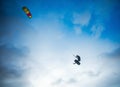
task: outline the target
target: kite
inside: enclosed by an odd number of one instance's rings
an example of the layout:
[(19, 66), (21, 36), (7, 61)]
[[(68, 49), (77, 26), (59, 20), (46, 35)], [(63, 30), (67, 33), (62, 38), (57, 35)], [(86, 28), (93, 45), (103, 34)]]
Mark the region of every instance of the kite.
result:
[(31, 14), (29, 9), (28, 8), (24, 6), (25, 7), (22, 7), (23, 10), (29, 18), (32, 18), (32, 14)]

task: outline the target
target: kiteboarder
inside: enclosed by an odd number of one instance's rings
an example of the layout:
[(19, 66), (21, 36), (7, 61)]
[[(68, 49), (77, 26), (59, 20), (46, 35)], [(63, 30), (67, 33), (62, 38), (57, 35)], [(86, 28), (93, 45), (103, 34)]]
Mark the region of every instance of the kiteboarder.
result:
[(81, 59), (82, 58), (78, 55), (75, 56), (74, 54), (75, 58), (78, 58), (76, 59), (75, 59), (73, 64), (75, 64), (80, 65), (81, 63), (80, 64)]

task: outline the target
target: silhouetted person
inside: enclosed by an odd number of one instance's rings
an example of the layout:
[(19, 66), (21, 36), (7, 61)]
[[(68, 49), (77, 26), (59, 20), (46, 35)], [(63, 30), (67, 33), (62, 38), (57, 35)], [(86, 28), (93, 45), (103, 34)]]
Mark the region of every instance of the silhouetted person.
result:
[(81, 59), (79, 55), (74, 56), (78, 59), (75, 59), (73, 64), (77, 64), (80, 65), (81, 63), (80, 64)]

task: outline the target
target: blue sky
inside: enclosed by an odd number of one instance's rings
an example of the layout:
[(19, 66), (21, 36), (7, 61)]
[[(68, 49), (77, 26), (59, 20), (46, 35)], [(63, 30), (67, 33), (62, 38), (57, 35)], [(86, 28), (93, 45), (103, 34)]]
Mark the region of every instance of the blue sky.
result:
[[(40, 86), (47, 87), (97, 87), (120, 87), (120, 69), (119, 71), (120, 52), (120, 4), (119, 0), (1, 0), (0, 3), (0, 47), (0, 86), (5, 87), (42, 87)], [(81, 55), (81, 66), (73, 65), (74, 57), (76, 54)], [(28, 7), (33, 17), (30, 19), (26, 16), (22, 9), (23, 5), (24, 6)]]

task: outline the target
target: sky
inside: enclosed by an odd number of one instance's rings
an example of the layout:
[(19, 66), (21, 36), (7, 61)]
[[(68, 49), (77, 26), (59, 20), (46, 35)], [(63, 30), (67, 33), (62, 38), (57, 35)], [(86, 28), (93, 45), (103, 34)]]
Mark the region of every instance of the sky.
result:
[[(0, 87), (61, 87), (120, 87), (120, 69), (119, 71), (120, 61), (120, 4), (119, 0), (0, 0)], [(75, 57), (73, 55), (81, 55), (81, 65), (73, 65)], [(22, 9), (23, 6), (26, 6), (30, 11), (32, 15), (31, 19), (28, 18)]]

